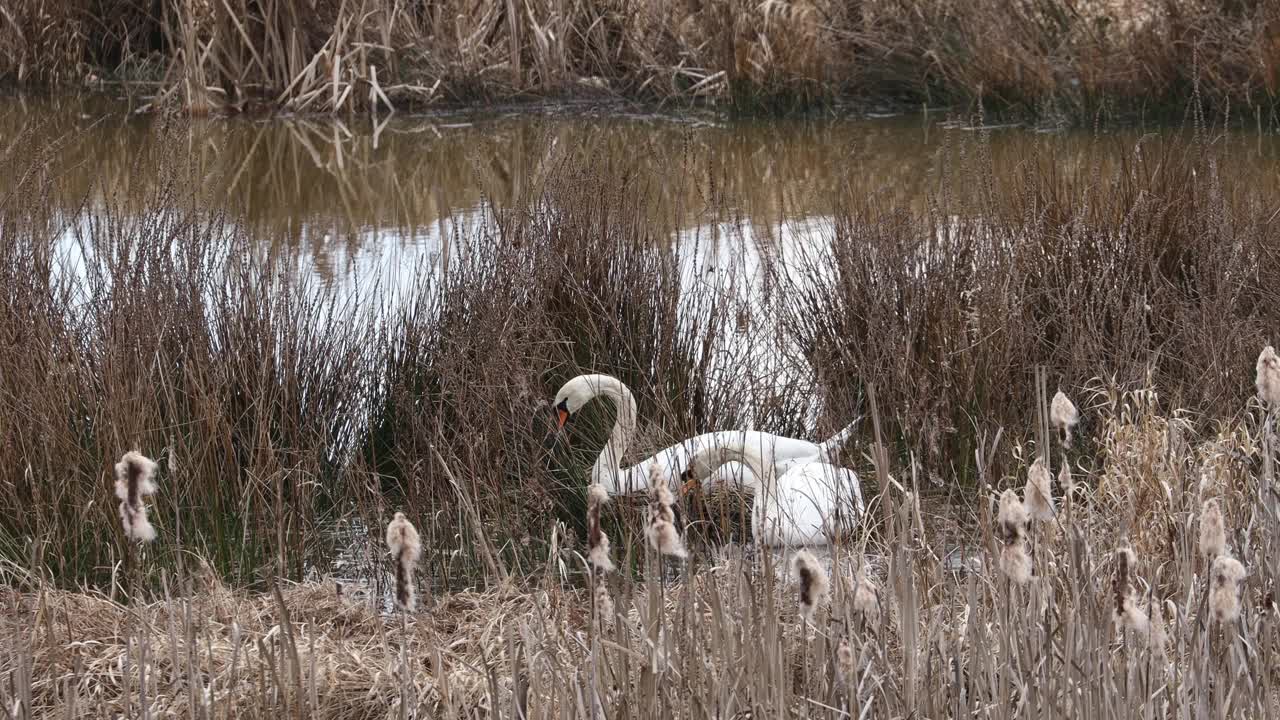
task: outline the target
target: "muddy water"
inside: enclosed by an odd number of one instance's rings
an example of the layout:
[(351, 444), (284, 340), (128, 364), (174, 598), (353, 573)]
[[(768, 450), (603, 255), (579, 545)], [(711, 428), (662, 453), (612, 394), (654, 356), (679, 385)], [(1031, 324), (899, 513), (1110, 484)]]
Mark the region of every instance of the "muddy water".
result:
[[(633, 114), (617, 110), (463, 113), (348, 120), (286, 118), (210, 120), (188, 124), (131, 115), (128, 104), (115, 98), (0, 98), (0, 146), (60, 141), (49, 159), (59, 178), (56, 201), (73, 207), (107, 194), (141, 204), (159, 187), (166, 162), (188, 159), (203, 176), (208, 198), (265, 241), (296, 249), (323, 279), (334, 281), (380, 258), (444, 250), (442, 240), (490, 207), (500, 208), (536, 195), (556, 168), (586, 168), (612, 178), (625, 173), (647, 192), (652, 223), (674, 237), (711, 234), (750, 245), (812, 232), (845, 198), (920, 213), (940, 197), (951, 203), (979, 191), (986, 167), (1012, 175), (1028, 162), (1052, 162), (1081, 178), (1121, 161), (1141, 142), (1186, 143), (1185, 133), (1129, 129), (1104, 133), (1048, 131), (1024, 128), (975, 128), (940, 114), (727, 123), (713, 116)], [(1280, 192), (1280, 140), (1240, 130), (1218, 138), (1233, 174), (1248, 174)], [(12, 182), (12, 175), (0, 172), (0, 195)]]

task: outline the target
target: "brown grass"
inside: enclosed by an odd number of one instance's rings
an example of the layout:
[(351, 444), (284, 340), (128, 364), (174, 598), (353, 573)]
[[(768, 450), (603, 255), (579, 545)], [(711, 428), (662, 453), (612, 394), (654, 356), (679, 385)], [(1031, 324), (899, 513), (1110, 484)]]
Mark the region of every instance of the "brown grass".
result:
[(517, 3), (440, 0), (420, 4), (372, 0), (262, 0), (186, 0), (155, 6), (135, 0), (109, 2), (20, 0), (0, 18), (0, 74), (20, 83), (95, 83), (148, 76), (160, 83), (151, 105), (199, 114), (277, 108), (297, 112), (357, 112), (432, 103), (539, 97), (585, 97), (721, 103), (745, 110), (806, 108), (842, 100), (977, 107), (1086, 122), (1099, 113), (1179, 114), (1189, 109), (1271, 118), (1280, 84), (1280, 8), (1257, 0), (1219, 2), (995, 0), (924, 2), (917, 0), (800, 0), (619, 3), (607, 0), (568, 3), (551, 0)]

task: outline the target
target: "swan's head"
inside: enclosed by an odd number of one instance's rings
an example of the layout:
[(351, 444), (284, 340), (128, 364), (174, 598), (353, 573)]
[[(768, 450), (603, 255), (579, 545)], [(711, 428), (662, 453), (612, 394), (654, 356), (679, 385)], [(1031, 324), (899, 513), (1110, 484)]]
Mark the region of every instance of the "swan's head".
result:
[(600, 392), (600, 375), (580, 375), (566, 382), (557, 393), (553, 401), (552, 406), (557, 418), (557, 429), (561, 428), (585, 405)]

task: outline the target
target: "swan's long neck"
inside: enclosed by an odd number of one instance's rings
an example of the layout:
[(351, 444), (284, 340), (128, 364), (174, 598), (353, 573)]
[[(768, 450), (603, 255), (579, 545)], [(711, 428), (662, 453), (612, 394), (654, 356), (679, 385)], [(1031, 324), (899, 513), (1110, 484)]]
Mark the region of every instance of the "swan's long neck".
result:
[(617, 492), (617, 483), (622, 457), (635, 430), (637, 413), (636, 403), (630, 390), (619, 380), (610, 376), (599, 376), (597, 381), (592, 383), (596, 395), (602, 395), (612, 399), (617, 410), (617, 416), (608, 440), (592, 469), (592, 481), (603, 485), (611, 494)]
[(728, 462), (738, 462), (746, 466), (751, 471), (750, 478), (743, 478), (758, 498), (766, 487), (772, 493), (773, 479), (772, 467), (767, 467), (760, 453), (740, 442), (735, 442), (730, 444), (721, 445), (704, 450), (691, 460), (690, 465), (696, 480), (702, 480), (711, 476), (720, 466)]

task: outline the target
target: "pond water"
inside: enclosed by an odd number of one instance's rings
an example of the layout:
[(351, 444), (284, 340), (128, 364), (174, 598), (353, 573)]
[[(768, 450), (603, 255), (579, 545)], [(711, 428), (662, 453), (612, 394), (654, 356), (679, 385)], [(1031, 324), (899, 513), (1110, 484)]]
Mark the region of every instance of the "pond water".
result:
[[(710, 115), (635, 114), (613, 110), (536, 110), (352, 119), (218, 119), (184, 123), (130, 114), (126, 102), (105, 97), (10, 98), (0, 103), (0, 145), (58, 140), (59, 148), (50, 158), (59, 178), (58, 201), (74, 207), (108, 194), (141, 204), (156, 188), (162, 165), (178, 155), (188, 158), (204, 177), (209, 197), (263, 242), (296, 251), (324, 282), (337, 282), (369, 268), (448, 252), (451, 230), (463, 233), (491, 208), (503, 208), (537, 193), (556, 167), (583, 167), (633, 176), (653, 201), (646, 204), (657, 236), (722, 242), (751, 248), (822, 235), (823, 223), (840, 197), (867, 199), (908, 212), (923, 213), (936, 198), (961, 199), (975, 191), (975, 173), (1016, 174), (1024, 163), (1047, 160), (1083, 180), (1124, 160), (1141, 141), (1186, 142), (1185, 134), (1131, 128), (1104, 132), (1060, 131), (1018, 127), (980, 128), (942, 114), (733, 122)], [(1280, 143), (1274, 135), (1239, 131), (1216, 137), (1232, 169), (1280, 192)], [(0, 195), (14, 180), (6, 173), (0, 177)]]

